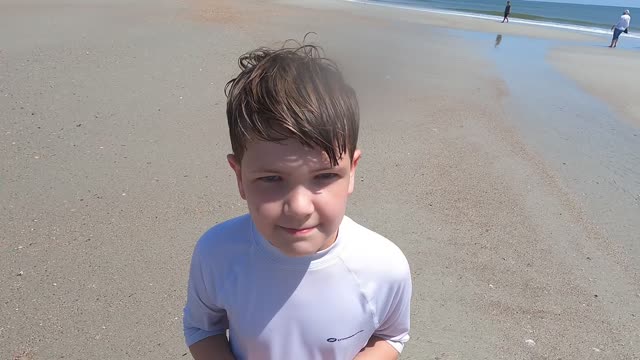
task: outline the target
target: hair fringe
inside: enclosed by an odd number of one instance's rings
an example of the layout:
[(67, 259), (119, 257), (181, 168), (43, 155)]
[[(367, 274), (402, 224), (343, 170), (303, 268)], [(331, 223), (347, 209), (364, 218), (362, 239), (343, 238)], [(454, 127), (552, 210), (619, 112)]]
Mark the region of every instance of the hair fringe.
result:
[(248, 142), (254, 139), (270, 141), (282, 141), (289, 138), (295, 138), (306, 146), (317, 146), (326, 152), (333, 166), (346, 151), (352, 157), (357, 141), (359, 122), (359, 112), (355, 92), (345, 81), (336, 63), (326, 57), (322, 47), (306, 43), (308, 35), (316, 33), (309, 32), (305, 35), (303, 43), (290, 39), (284, 42), (281, 48), (273, 49), (262, 47), (241, 55), (238, 60), (240, 74), (226, 83), (224, 90), (227, 100), (227, 115), (233, 151), (240, 160)]

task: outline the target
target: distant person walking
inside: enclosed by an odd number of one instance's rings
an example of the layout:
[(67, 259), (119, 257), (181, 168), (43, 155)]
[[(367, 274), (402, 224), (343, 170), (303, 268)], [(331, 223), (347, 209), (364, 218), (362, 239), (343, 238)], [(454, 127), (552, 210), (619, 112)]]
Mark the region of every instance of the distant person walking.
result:
[(502, 21), (502, 23), (505, 23), (505, 20), (508, 24), (509, 20), (508, 18), (511, 12), (511, 2), (509, 1), (507, 1), (506, 6), (504, 12), (504, 17)]
[(613, 30), (613, 35), (611, 43), (609, 47), (612, 48), (616, 48), (618, 40), (621, 33), (628, 33), (628, 29), (630, 24), (631, 19), (629, 10), (625, 10), (623, 14), (618, 21), (614, 26), (610, 29)]

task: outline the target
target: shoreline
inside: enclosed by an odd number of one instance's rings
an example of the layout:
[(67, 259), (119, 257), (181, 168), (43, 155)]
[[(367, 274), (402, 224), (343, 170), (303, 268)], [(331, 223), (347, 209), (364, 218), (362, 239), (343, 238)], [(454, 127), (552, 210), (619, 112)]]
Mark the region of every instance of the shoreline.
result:
[(359, 1), (343, 0), (309, 0), (302, 2), (295, 0), (275, 0), (275, 3), (284, 5), (288, 7), (311, 9), (319, 11), (347, 11), (353, 15), (364, 14), (369, 17), (383, 21), (400, 21), (426, 25), (437, 28), (453, 29), (519, 36), (564, 41), (594, 42), (599, 43), (603, 41), (603, 35), (590, 33), (540, 26), (514, 21), (515, 23), (503, 24), (499, 21), (473, 17), (452, 15), (448, 13), (423, 10), (408, 9), (399, 7), (365, 3)]
[[(502, 16), (498, 15), (442, 9), (398, 4), (379, 2), (369, 2), (361, 0), (343, 0), (343, 1), (365, 5), (378, 6), (388, 8), (392, 8), (436, 14), (456, 16), (492, 21), (502, 21)], [(529, 25), (551, 28), (568, 31), (574, 31), (591, 35), (611, 36), (611, 31), (605, 26), (600, 27), (588, 26), (577, 24), (529, 19), (512, 16), (510, 19), (510, 23)], [(625, 34), (625, 37), (637, 39), (640, 39), (640, 35), (630, 34)]]

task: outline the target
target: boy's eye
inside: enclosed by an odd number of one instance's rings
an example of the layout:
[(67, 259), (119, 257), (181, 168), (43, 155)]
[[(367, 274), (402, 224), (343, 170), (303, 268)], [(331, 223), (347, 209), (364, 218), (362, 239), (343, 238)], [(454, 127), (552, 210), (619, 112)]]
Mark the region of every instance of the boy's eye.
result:
[(332, 180), (337, 178), (338, 176), (338, 174), (334, 173), (324, 173), (316, 175), (316, 179), (321, 180)]
[(266, 176), (258, 178), (259, 181), (267, 183), (273, 183), (281, 181), (283, 179), (279, 176), (273, 175), (271, 176)]

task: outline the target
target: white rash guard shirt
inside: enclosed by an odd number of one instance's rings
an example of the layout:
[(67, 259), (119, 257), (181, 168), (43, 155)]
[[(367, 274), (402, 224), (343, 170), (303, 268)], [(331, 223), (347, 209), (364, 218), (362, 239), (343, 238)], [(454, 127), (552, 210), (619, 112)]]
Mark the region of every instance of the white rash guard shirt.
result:
[(231, 348), (237, 360), (278, 359), (340, 360), (353, 359), (373, 335), (384, 339), (400, 353), (409, 338), (411, 283), (410, 269), (405, 257), (398, 247), (382, 236), (344, 217), (335, 243), (329, 248), (311, 256), (288, 258), (259, 234), (249, 214), (219, 224), (207, 231), (198, 242), (193, 253), (183, 324), (186, 342), (189, 346), (207, 337), (222, 334), (228, 329)]

